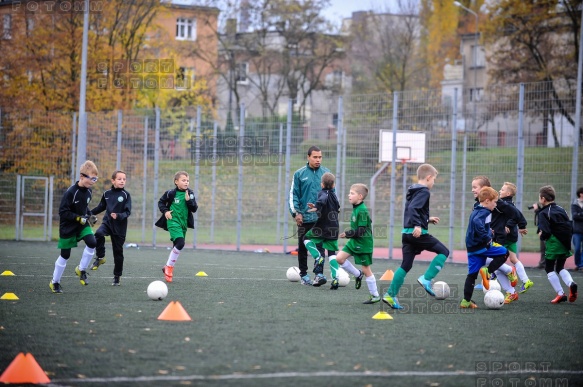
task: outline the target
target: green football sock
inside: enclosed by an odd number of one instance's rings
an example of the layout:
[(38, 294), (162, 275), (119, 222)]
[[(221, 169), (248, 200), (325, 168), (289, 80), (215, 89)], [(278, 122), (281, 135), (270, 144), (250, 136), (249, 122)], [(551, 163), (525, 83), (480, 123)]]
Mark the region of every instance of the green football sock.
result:
[(399, 267), (394, 274), (394, 276), (390, 286), (387, 292), (391, 297), (393, 297), (397, 295), (404, 281), (406, 274), (405, 270), (400, 267)]
[(437, 275), (443, 267), (445, 262), (447, 258), (446, 256), (442, 254), (437, 254), (431, 262), (424, 275), (426, 279), (430, 281), (437, 276)]
[(305, 243), (305, 245), (307, 249), (310, 253), (314, 259), (318, 259), (320, 257), (320, 253), (317, 248), (314, 242), (310, 240), (306, 240)]
[(331, 256), (333, 257), (329, 257), (329, 262), (331, 273), (332, 278), (337, 278), (337, 271), (339, 268), (338, 262), (336, 260), (336, 256)]

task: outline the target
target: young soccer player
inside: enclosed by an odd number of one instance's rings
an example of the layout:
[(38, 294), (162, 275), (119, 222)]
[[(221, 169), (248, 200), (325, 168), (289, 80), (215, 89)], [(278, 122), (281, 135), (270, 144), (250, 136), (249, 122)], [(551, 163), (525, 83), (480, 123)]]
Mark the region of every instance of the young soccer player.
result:
[[(465, 281), (464, 288), (464, 297), (460, 304), (460, 308), (477, 308), (476, 303), (471, 299), (478, 274), (481, 275), (484, 287), (488, 290), (489, 286), (490, 273), (495, 272), (506, 260), (508, 256), (508, 250), (504, 247), (492, 241), (494, 235), (490, 227), (492, 215), (492, 210), (496, 207), (497, 203), (498, 195), (497, 191), (490, 187), (483, 187), (478, 194), (479, 205), (475, 206), (470, 216), (465, 239), (468, 256), (468, 274)], [(492, 261), (485, 267), (487, 258), (492, 258)]]
[(420, 276), (417, 280), (429, 295), (435, 296), (430, 282), (440, 271), (449, 255), (449, 251), (446, 246), (428, 232), (428, 223), (438, 224), (440, 219), (436, 217), (431, 217), (429, 204), (430, 200), (430, 190), (434, 185), (438, 172), (431, 164), (423, 164), (417, 168), (418, 183), (409, 187), (407, 191), (402, 234), (402, 246), (403, 258), (401, 266), (397, 269), (390, 286), (383, 298), (383, 302), (387, 303), (392, 309), (403, 309), (398, 301), (397, 296), (407, 274), (411, 270), (414, 258), (424, 250), (430, 251), (437, 254), (432, 261), (424, 274)]
[[(510, 182), (505, 182), (499, 192), (499, 202), (504, 202), (508, 204), (507, 210), (503, 212), (497, 207), (493, 212), (492, 226), (495, 234), (494, 241), (506, 247), (509, 251), (509, 260), (515, 266), (518, 277), (522, 283), (520, 293), (526, 292), (533, 284), (526, 273), (523, 265), (517, 256), (517, 248), (518, 234), (523, 235), (527, 234), (526, 226), (527, 222), (523, 215), (515, 206), (512, 200), (516, 193), (516, 186)], [(515, 292), (515, 295), (507, 294), (505, 302), (509, 303), (516, 300), (518, 296)]]
[(325, 259), (320, 253), (316, 245), (320, 245), (328, 251), (329, 262), (333, 279), (331, 285), (332, 290), (338, 289), (339, 284), (336, 274), (339, 267), (336, 259), (332, 259), (338, 250), (338, 240), (339, 228), (338, 215), (340, 207), (338, 199), (334, 191), (335, 183), (335, 176), (329, 172), (325, 172), (321, 179), (321, 190), (318, 194), (318, 198), (316, 203), (307, 203), (309, 208), (308, 212), (317, 212), (318, 218), (315, 224), (305, 235), (304, 244), (314, 259), (314, 272), (316, 275), (312, 284), (313, 286), (318, 287), (326, 283), (327, 281), (323, 273)]
[(165, 192), (159, 200), (158, 206), (163, 215), (158, 220), (155, 225), (170, 232), (170, 239), (173, 243), (173, 247), (170, 253), (166, 264), (162, 270), (164, 274), (166, 282), (173, 282), (173, 270), (180, 254), (185, 245), (185, 239), (187, 228), (194, 228), (194, 218), (192, 214), (197, 211), (198, 207), (193, 191), (188, 188), (189, 182), (189, 176), (187, 172), (183, 171), (177, 171), (174, 177), (175, 188)]
[(571, 256), (571, 250), (572, 226), (567, 213), (564, 209), (555, 203), (556, 192), (552, 186), (542, 186), (539, 191), (539, 201), (542, 206), (538, 214), (538, 220), (539, 236), (541, 240), (545, 241), (545, 269), (549, 281), (557, 294), (551, 303), (556, 304), (567, 301), (567, 297), (564, 293), (559, 276), (569, 288), (569, 293), (568, 302), (574, 302), (577, 298), (577, 285), (573, 280), (570, 273), (564, 267), (567, 258)]
[[(355, 277), (355, 288), (360, 289), (363, 277), (366, 277), (366, 281), (370, 295), (369, 299), (363, 302), (365, 304), (372, 304), (380, 302), (380, 297), (377, 289), (376, 280), (370, 267), (372, 263), (373, 242), (372, 223), (369, 213), (364, 201), (368, 194), (368, 189), (366, 185), (362, 184), (353, 184), (350, 189), (348, 198), (353, 207), (350, 224), (350, 229), (340, 234), (339, 237), (350, 239), (336, 257), (336, 260), (342, 268)], [(362, 265), (362, 271), (357, 269), (347, 258), (353, 255), (355, 263)]]
[(105, 191), (102, 196), (100, 202), (91, 212), (95, 215), (105, 211), (100, 227), (96, 230), (95, 237), (97, 242), (96, 257), (91, 269), (96, 270), (106, 262), (105, 255), (105, 237), (110, 236), (114, 260), (113, 279), (112, 286), (119, 286), (124, 264), (123, 246), (126, 238), (128, 217), (130, 216), (132, 204), (130, 194), (125, 190), (126, 178), (126, 172), (117, 169), (112, 175), (111, 181), (112, 185), (110, 189)]
[(80, 240), (84, 241), (85, 245), (79, 265), (75, 268), (75, 272), (83, 286), (89, 285), (86, 270), (92, 259), (96, 245), (96, 240), (90, 225), (97, 220), (87, 209), (92, 197), (92, 188), (98, 179), (98, 169), (92, 161), (87, 160), (81, 165), (79, 180), (64, 193), (59, 206), (59, 215), (60, 219), (58, 248), (61, 249), (60, 255), (55, 262), (53, 277), (48, 285), (53, 293), (59, 294), (63, 292), (60, 282), (70, 256), (72, 248), (77, 247)]
[[(517, 298), (516, 292), (514, 288), (517, 284), (518, 279), (516, 273), (516, 268), (504, 263), (499, 269), (501, 273), (505, 275), (508, 280), (508, 285), (506, 286), (507, 281), (504, 279), (498, 279), (503, 290), (507, 293), (511, 294), (513, 298)], [(491, 187), (490, 179), (487, 176), (475, 176), (471, 183), (472, 193), (475, 198), (474, 208), (479, 205), (478, 194), (483, 187)], [(509, 212), (508, 205), (505, 201), (498, 200), (496, 207), (500, 209), (503, 212)], [(476, 285), (476, 289), (482, 289), (482, 284)], [(486, 264), (490, 264), (490, 260), (487, 260)]]

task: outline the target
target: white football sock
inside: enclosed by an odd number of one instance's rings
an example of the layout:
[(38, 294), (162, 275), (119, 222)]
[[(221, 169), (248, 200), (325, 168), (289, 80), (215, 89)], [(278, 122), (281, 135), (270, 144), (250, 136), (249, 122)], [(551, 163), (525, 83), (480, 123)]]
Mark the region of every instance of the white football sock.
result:
[(529, 281), (529, 278), (526, 273), (523, 265), (522, 262), (518, 261), (514, 264), (517, 274), (523, 284)]
[(360, 270), (356, 269), (352, 263), (350, 261), (346, 260), (341, 266), (344, 270), (356, 277), (358, 277), (360, 274)]
[(369, 293), (373, 296), (378, 297), (379, 295), (377, 288), (376, 280), (373, 274), (370, 276), (365, 278), (369, 291)]
[(554, 272), (547, 273), (547, 277), (553, 288), (558, 295), (564, 295), (564, 292), (560, 283), (559, 277), (557, 276), (556, 272), (552, 271)]
[(498, 282), (499, 282), (501, 287), (504, 292), (513, 294), (514, 292), (515, 294), (515, 289), (512, 287), (510, 282), (506, 275), (501, 272), (501, 271), (497, 270), (496, 273)]
[(566, 269), (562, 269), (559, 273), (561, 277), (561, 278), (566, 285), (569, 286), (572, 284), (573, 280), (571, 275)]
[(166, 265), (169, 266), (174, 267), (177, 260), (181, 252), (181, 251), (173, 247), (170, 254)]
[(91, 248), (85, 247), (83, 252), (79, 266), (80, 271), (85, 271), (89, 265), (94, 254), (95, 249)]
[(53, 276), (52, 282), (55, 283), (60, 283), (61, 278), (63, 274), (67, 264), (67, 260), (59, 256), (55, 262), (55, 266)]

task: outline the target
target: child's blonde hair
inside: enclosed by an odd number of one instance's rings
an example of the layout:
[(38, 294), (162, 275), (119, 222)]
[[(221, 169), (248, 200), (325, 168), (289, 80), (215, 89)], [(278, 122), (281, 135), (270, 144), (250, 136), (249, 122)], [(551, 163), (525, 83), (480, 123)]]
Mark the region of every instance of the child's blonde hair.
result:
[(94, 175), (98, 176), (98, 170), (94, 162), (87, 160), (80, 167), (80, 173), (87, 175)]
[(423, 180), (430, 176), (435, 176), (439, 175), (437, 169), (430, 164), (423, 164), (418, 167), (417, 172), (417, 176), (418, 180)]
[(321, 182), (323, 186), (323, 189), (328, 189), (328, 190), (333, 188), (335, 184), (335, 177), (331, 172), (327, 172), (322, 175)]
[(507, 188), (507, 190), (510, 194), (511, 197), (513, 197), (516, 195), (517, 189), (516, 185), (510, 182), (504, 182), (504, 184)]
[(486, 200), (491, 200), (493, 201), (498, 199), (498, 193), (496, 190), (491, 187), (484, 187), (482, 188), (481, 188), (478, 195), (478, 199), (480, 203), (484, 202)]
[(363, 200), (367, 197), (368, 193), (368, 188), (365, 184), (359, 183), (355, 184), (353, 184), (350, 189), (362, 196), (362, 200)]

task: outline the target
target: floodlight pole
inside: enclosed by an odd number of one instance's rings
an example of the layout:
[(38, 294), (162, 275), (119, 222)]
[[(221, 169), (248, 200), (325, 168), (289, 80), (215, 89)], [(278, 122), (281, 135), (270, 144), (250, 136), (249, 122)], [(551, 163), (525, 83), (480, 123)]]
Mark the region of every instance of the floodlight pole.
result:
[(87, 53), (88, 39), (89, 17), (89, 0), (84, 0), (84, 19), (83, 26), (82, 49), (81, 75), (80, 82), (79, 111), (79, 130), (77, 138), (77, 157), (76, 166), (71, 166), (74, 170), (74, 176), (76, 176), (81, 165), (86, 159), (87, 126), (86, 105), (86, 90), (87, 68)]

